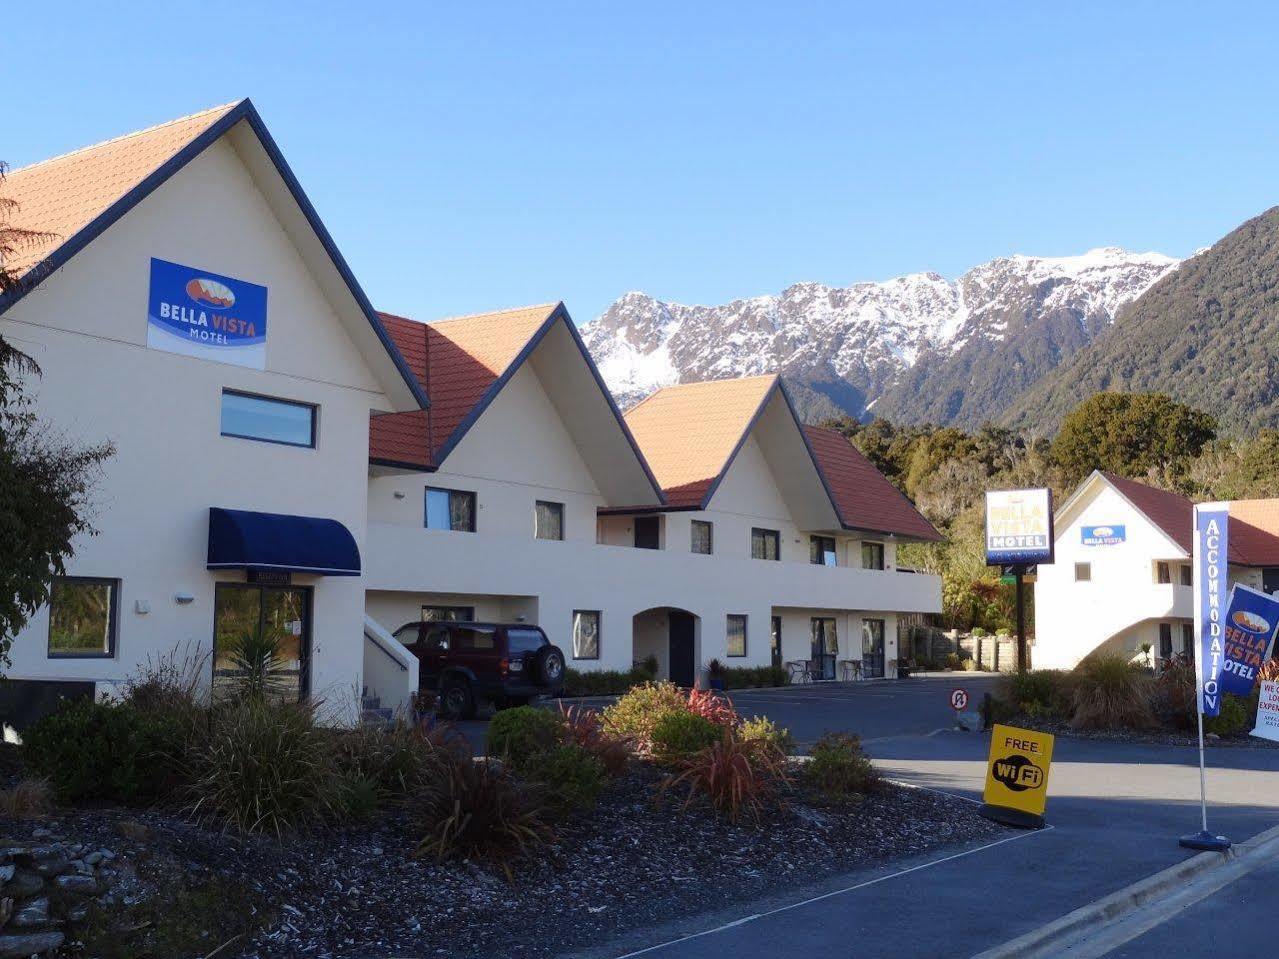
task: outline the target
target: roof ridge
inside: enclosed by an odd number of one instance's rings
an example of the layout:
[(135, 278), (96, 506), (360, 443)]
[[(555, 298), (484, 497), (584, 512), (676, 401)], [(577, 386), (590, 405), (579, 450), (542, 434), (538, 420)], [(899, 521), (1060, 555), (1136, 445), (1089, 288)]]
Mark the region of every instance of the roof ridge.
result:
[(138, 130), (81, 147), (58, 155), (33, 162), (22, 167), (11, 169), (5, 175), (9, 178), (47, 164), (70, 158), (79, 154), (132, 138), (155, 132), (166, 127), (196, 119), (213, 113), (224, 113), (244, 102), (244, 98), (176, 118)]
[(688, 388), (735, 383), (742, 383), (765, 379), (780, 380), (780, 374), (776, 372), (757, 374), (749, 376), (720, 378), (672, 384), (661, 387), (653, 392), (650, 396), (655, 396), (665, 391), (676, 390)]
[(548, 312), (558, 307), (561, 301), (532, 304), (466, 314), (450, 316), (431, 320), (421, 321), (406, 317), (399, 317), (428, 326), (460, 320), (473, 319), (481, 317), (494, 316), (517, 312), (523, 312), (545, 308)]

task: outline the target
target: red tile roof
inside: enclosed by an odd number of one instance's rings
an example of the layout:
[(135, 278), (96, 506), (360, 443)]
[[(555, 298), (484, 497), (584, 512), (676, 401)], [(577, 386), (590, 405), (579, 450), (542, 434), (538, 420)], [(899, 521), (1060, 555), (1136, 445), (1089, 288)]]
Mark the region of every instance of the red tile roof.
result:
[(813, 426), (804, 426), (805, 431), (821, 472), (831, 493), (843, 526), (852, 529), (888, 533), (918, 540), (940, 541), (943, 537), (903, 494), (845, 437), (836, 431)]
[(43, 260), (239, 104), (231, 103), (11, 171), (0, 186), (0, 196), (17, 203), (9, 219), (11, 226), (54, 235), (49, 240), (28, 245), (6, 264), (15, 275), (21, 275)]
[[(1231, 502), (1228, 535), (1228, 554), (1230, 563), (1246, 566), (1266, 566), (1279, 565), (1279, 500), (1244, 500)], [(1193, 502), (1188, 498), (1129, 479), (1107, 471), (1098, 471), (1109, 483), (1188, 554), (1192, 554), (1193, 538)]]
[(397, 347), (428, 392), (431, 403), (430, 410), (375, 416), (370, 423), (370, 458), (375, 461), (425, 469), (434, 468), (464, 433), (470, 417), (559, 307), (556, 303), (423, 323), (386, 313), (379, 314)]

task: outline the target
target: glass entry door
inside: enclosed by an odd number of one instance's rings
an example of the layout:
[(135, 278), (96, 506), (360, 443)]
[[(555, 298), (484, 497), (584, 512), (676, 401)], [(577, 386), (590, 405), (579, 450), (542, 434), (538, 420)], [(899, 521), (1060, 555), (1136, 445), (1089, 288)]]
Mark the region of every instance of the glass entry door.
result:
[(770, 641), (771, 663), (774, 668), (782, 668), (782, 651), (781, 647), (782, 627), (782, 621), (780, 616), (773, 616), (771, 619), (771, 632)]
[(267, 680), (272, 697), (285, 701), (301, 701), (307, 693), (307, 665), (310, 641), (310, 589), (301, 587), (260, 586), (251, 584), (218, 583), (215, 588), (214, 651), (213, 677), (214, 693), (225, 692), (244, 682), (254, 662), (261, 663), (269, 674)]
[(867, 678), (880, 678), (884, 676), (885, 661), (884, 656), (885, 621), (878, 619), (865, 619), (862, 624), (863, 638), (862, 660), (863, 664), (863, 676)]
[(834, 679), (838, 649), (836, 622), (835, 618), (813, 618), (811, 622), (812, 626), (811, 649), (813, 664), (814, 678), (825, 679)]

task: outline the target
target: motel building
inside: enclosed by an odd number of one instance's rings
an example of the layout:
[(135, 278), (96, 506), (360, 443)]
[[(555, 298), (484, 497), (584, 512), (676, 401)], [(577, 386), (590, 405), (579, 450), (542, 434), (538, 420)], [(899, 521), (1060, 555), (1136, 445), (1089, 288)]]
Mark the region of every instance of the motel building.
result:
[(417, 660), (392, 634), (406, 624), (439, 618), (539, 624), (578, 670), (625, 669), (651, 654), (662, 676), (687, 684), (712, 657), (731, 665), (800, 664), (804, 679), (894, 676), (899, 627), (942, 608), (939, 578), (897, 567), (898, 544), (939, 539), (936, 530), (841, 435), (801, 424), (782, 381), (776, 375), (678, 386), (660, 391), (623, 416), (605, 387), (565, 307), (556, 303), (426, 323), (374, 310), (251, 103), (247, 99), (13, 171), (0, 188), (19, 205), (12, 224), (56, 235), (6, 266), (26, 280), (0, 307), (0, 334), (37, 361), (43, 375), (28, 382), (39, 413), (55, 430), (80, 443), (116, 446), (92, 494), (95, 535), (81, 539), (50, 599), (14, 640), (0, 719), (35, 713), (62, 694), (107, 693), (162, 656), (193, 662), (211, 685), (230, 668), (225, 651), (241, 635), (259, 630), (280, 639), (298, 698), (316, 697), (354, 722), (363, 688), (395, 708), (417, 690)]
[[(1055, 562), (1039, 566), (1035, 587), (1035, 640), (1032, 659), (1036, 668), (1070, 669), (1092, 652), (1113, 652), (1152, 667), (1177, 654), (1194, 656), (1192, 561), (1193, 502), (1187, 498), (1099, 470), (1090, 475), (1055, 513)], [(1228, 585), (1240, 583), (1272, 593), (1279, 589), (1279, 500), (1230, 501), (1228, 533)]]

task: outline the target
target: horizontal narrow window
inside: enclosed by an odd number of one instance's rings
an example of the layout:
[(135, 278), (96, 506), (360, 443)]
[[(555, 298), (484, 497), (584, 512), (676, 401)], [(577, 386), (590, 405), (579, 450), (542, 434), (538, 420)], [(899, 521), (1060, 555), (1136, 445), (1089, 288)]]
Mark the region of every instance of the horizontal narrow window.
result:
[(426, 491), (426, 528), (456, 531), (475, 532), (476, 494), (472, 492), (428, 487)]
[(114, 655), (118, 596), (117, 580), (79, 577), (58, 577), (53, 580), (51, 588), (48, 651), (49, 657), (110, 657)]
[(311, 404), (276, 399), (228, 390), (223, 390), (221, 404), (221, 435), (302, 447), (314, 447), (316, 443), (316, 407)]

